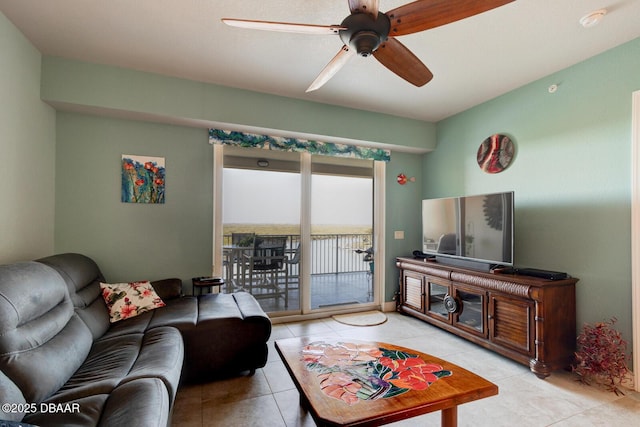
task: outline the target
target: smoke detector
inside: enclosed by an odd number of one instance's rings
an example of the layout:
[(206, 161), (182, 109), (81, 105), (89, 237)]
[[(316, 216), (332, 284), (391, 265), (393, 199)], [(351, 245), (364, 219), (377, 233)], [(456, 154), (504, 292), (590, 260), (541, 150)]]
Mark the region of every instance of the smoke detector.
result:
[(601, 10), (594, 11), (582, 17), (579, 21), (581, 25), (585, 28), (589, 28), (594, 26), (598, 24), (604, 17), (608, 11), (605, 9), (599, 9)]

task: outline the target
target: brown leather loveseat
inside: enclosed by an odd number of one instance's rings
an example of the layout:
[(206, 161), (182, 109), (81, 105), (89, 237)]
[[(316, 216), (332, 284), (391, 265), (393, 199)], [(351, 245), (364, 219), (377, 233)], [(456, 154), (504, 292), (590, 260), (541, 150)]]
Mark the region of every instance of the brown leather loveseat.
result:
[(94, 260), (79, 254), (60, 254), (34, 261), (0, 266), (0, 403), (0, 420), (15, 421), (43, 426), (120, 426), (124, 425), (165, 426), (169, 424), (173, 404), (180, 381), (205, 380), (264, 367), (267, 357), (267, 341), (271, 332), (271, 322), (253, 297), (248, 293), (210, 294), (197, 297), (181, 295), (181, 281), (175, 278), (151, 283), (153, 288), (166, 305), (131, 318), (111, 323), (100, 285), (105, 279)]

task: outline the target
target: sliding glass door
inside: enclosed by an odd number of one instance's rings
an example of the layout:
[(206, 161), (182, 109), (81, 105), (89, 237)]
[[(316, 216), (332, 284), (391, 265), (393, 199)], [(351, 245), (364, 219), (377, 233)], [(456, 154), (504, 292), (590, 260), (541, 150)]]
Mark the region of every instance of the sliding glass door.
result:
[(372, 302), (374, 294), (373, 230), (373, 167), (363, 167), (355, 168), (346, 164), (328, 166), (321, 157), (312, 161), (311, 192), (311, 309), (334, 308), (341, 306)]
[(222, 165), (220, 197), (213, 197), (221, 203), (222, 247), (222, 271), (227, 283), (225, 291), (230, 292), (243, 290), (252, 293), (266, 312), (273, 316), (300, 314), (344, 308), (353, 305), (372, 304), (377, 301), (374, 277), (373, 201), (374, 197), (373, 162), (296, 153), (285, 153), (225, 146)]
[(265, 150), (257, 150), (225, 148), (222, 199), (223, 247), (223, 263), (228, 292), (243, 291), (252, 293), (266, 312), (271, 313), (300, 312), (299, 263), (301, 188), (300, 163), (297, 154), (265, 157)]

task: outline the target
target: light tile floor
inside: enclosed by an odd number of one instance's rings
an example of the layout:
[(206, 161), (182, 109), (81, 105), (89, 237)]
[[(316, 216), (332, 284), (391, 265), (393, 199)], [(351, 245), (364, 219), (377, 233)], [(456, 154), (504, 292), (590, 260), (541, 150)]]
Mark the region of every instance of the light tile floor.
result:
[[(549, 426), (566, 427), (615, 426), (636, 425), (640, 424), (640, 393), (627, 390), (623, 397), (594, 386), (587, 386), (577, 382), (571, 373), (558, 370), (545, 380), (538, 379), (528, 368), (416, 319), (396, 313), (387, 313), (388, 321), (381, 325), (368, 327), (354, 327), (339, 323), (330, 318), (310, 321), (274, 325), (269, 347), (270, 351), (267, 365), (253, 376), (244, 376), (198, 385), (184, 385), (178, 390), (173, 416), (173, 426), (278, 427), (315, 426), (311, 416), (299, 406), (299, 395), (273, 346), (274, 340), (302, 336), (334, 337), (387, 342), (410, 348), (448, 360), (486, 378), (499, 386), (499, 395), (462, 405), (458, 409), (458, 424), (462, 427), (502, 426), (535, 427)], [(397, 427), (440, 426), (439, 412), (391, 424)]]

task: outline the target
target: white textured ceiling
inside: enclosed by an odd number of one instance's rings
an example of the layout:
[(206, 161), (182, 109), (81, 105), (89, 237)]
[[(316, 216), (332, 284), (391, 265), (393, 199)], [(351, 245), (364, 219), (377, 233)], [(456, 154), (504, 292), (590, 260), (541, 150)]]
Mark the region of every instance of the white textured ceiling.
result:
[[(440, 120), (640, 36), (640, 0), (520, 0), (477, 16), (417, 34), (399, 37), (433, 72), (435, 78), (423, 88), (414, 87), (386, 69), (373, 58), (354, 57), (337, 75), (318, 91), (305, 94), (305, 90), (342, 46), (339, 37), (266, 32), (227, 27), (219, 20), (224, 17), (319, 24), (339, 24), (349, 13), (347, 0), (128, 0), (0, 0), (0, 9), (43, 54), (123, 67), (284, 96), (431, 121)], [(585, 29), (577, 22), (583, 15), (600, 8), (609, 9), (605, 19), (596, 27)], [(382, 12), (409, 2), (404, 0), (379, 0)]]

